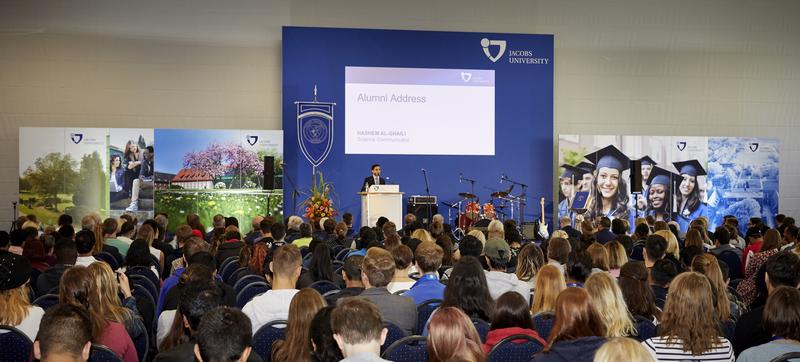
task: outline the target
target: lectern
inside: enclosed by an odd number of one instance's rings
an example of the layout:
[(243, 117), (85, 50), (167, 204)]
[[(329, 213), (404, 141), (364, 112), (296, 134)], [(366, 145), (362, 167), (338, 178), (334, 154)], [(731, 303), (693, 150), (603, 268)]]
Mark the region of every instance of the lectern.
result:
[(358, 192), (361, 197), (361, 226), (367, 226), (374, 227), (381, 216), (385, 217), (396, 224), (398, 230), (403, 227), (402, 222), (403, 217), (402, 210), (403, 193), (399, 191), (399, 185), (373, 185), (368, 188), (366, 192)]

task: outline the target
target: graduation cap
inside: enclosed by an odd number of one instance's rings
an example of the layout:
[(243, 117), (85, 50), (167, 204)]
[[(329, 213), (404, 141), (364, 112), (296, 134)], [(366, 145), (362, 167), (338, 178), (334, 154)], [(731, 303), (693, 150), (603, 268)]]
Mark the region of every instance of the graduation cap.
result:
[(630, 158), (623, 153), (613, 145), (610, 145), (593, 153), (588, 154), (584, 156), (587, 159), (596, 161), (595, 165), (596, 169), (605, 168), (617, 169), (621, 174), (621, 172), (630, 168)]
[(561, 167), (565, 169), (564, 170), (560, 176), (562, 178), (571, 178), (580, 179), (585, 172), (586, 174), (586, 170), (567, 164), (562, 164)]
[(707, 174), (703, 167), (697, 159), (692, 160), (677, 162), (673, 162), (673, 164), (679, 172), (679, 174), (683, 175), (696, 176), (702, 176)]
[(651, 172), (649, 177), (646, 181), (648, 186), (657, 185), (663, 185), (668, 186), (672, 185), (673, 181), (678, 179), (679, 175), (677, 175), (672, 172), (656, 166), (654, 166)]
[(643, 166), (648, 165), (653, 166), (657, 165), (657, 161), (656, 163), (653, 159), (646, 155), (646, 156), (643, 157), (639, 159), (639, 160)]
[(595, 165), (589, 162), (583, 161), (574, 166), (583, 171), (583, 174), (590, 173), (595, 170)]

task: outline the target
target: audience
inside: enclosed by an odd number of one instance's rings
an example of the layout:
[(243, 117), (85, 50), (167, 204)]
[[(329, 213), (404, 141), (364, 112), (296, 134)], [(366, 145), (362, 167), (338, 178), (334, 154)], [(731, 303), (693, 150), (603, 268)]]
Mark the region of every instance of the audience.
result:
[(331, 256), (331, 250), (327, 243), (316, 241), (310, 245), (314, 247), (312, 251), (308, 270), (302, 272), (298, 280), (297, 288), (301, 289), (309, 286), (315, 282), (320, 281), (328, 281), (332, 282), (338, 286), (343, 284), (341, 277), (334, 274)]
[(419, 305), (428, 300), (435, 299), (444, 299), (445, 285), (440, 282), (438, 270), (441, 267), (443, 251), (441, 247), (434, 243), (422, 243), (416, 248), (416, 252), (414, 260), (416, 269), (420, 272), (419, 279), (402, 295), (413, 298), (415, 304)]
[(289, 309), (288, 324), (286, 330), (284, 339), (275, 342), (272, 347), (271, 356), (271, 361), (294, 361), (298, 360), (305, 361), (309, 360), (312, 356), (311, 344), (309, 344), (310, 334), (310, 327), (311, 321), (319, 310), (326, 306), (326, 302), (316, 290), (308, 288), (300, 290), (293, 298), (290, 304)]
[(599, 362), (614, 362), (625, 361), (648, 362), (656, 362), (655, 358), (637, 341), (630, 338), (620, 337), (610, 338), (610, 339), (597, 350), (594, 357), (594, 361)]
[(517, 258), (515, 273), (518, 279), (528, 284), (529, 288), (533, 291), (536, 281), (536, 276), (539, 270), (545, 263), (545, 258), (540, 248), (534, 243), (529, 243), (522, 247)]
[(616, 280), (607, 273), (597, 273), (590, 276), (587, 280), (585, 287), (590, 296), (590, 301), (599, 314), (605, 325), (606, 337), (620, 337), (635, 336), (637, 332), (633, 323), (633, 318), (629, 311), (624, 298)]
[(704, 275), (694, 272), (685, 272), (676, 277), (670, 287), (666, 303), (658, 329), (658, 336), (646, 340), (642, 343), (658, 360), (675, 359), (688, 360), (723, 360), (730, 361), (734, 360), (733, 348), (729, 340), (721, 336), (720, 330), (714, 306), (712, 285)]
[(319, 309), (309, 324), (312, 355), (311, 361), (316, 362), (337, 362), (343, 359), (342, 353), (333, 337), (333, 333), (331, 325), (331, 315), (334, 307), (329, 305)]
[(47, 269), (38, 276), (36, 280), (36, 290), (39, 295), (50, 294), (57, 294), (58, 287), (60, 283), (61, 277), (65, 271), (74, 265), (78, 257), (76, 244), (73, 240), (66, 238), (61, 238), (56, 241), (54, 247), (54, 252), (56, 259), (56, 264)]
[(301, 271), (301, 256), (299, 250), (295, 245), (288, 244), (278, 248), (269, 264), (269, 269), (272, 273), (272, 285), (270, 290), (254, 298), (242, 308), (242, 312), (249, 317), (252, 325), (252, 334), (256, 333), (259, 328), (265, 324), (274, 320), (284, 320), (288, 318), (290, 302), (298, 291), (295, 287)]
[(481, 362), (486, 361), (486, 357), (482, 348), (480, 336), (467, 315), (460, 309), (453, 307), (445, 307), (439, 309), (431, 318), (429, 325), (429, 333), (427, 341), (428, 362), (435, 362), (458, 361)]
[(81, 230), (75, 234), (75, 242), (78, 255), (74, 265), (87, 266), (97, 261), (93, 256), (93, 250), (96, 240), (93, 232), (89, 230)]
[(362, 264), (362, 279), (365, 289), (359, 296), (373, 302), (379, 309), (385, 321), (392, 323), (409, 335), (413, 334), (417, 322), (416, 313), (416, 306), (410, 297), (391, 294), (386, 287), (393, 278), (395, 270), (395, 263), (391, 253), (378, 247), (368, 249)]
[(759, 291), (757, 288), (757, 283), (760, 282), (759, 276), (761, 267), (765, 264), (768, 258), (780, 251), (780, 235), (777, 230), (771, 229), (765, 234), (759, 250), (746, 256), (747, 260), (745, 264), (744, 279), (736, 288), (743, 302), (747, 305), (753, 304), (759, 296)]
[(29, 283), (32, 270), (30, 263), (24, 258), (15, 254), (3, 251), (0, 255), (0, 312), (0, 325), (12, 326), (20, 330), (31, 340), (35, 340), (44, 311), (41, 307), (31, 305)]
[(766, 303), (761, 324), (766, 332), (771, 335), (772, 340), (763, 344), (749, 348), (740, 353), (737, 361), (746, 362), (767, 361), (786, 353), (800, 353), (800, 291), (793, 287), (781, 286), (774, 289), (769, 296)]
[(636, 261), (632, 261), (625, 264), (620, 270), (620, 275), (618, 280), (618, 284), (625, 303), (629, 311), (634, 317), (639, 316), (651, 321), (657, 323), (661, 316), (661, 310), (657, 307), (653, 291), (648, 284), (649, 273), (643, 262)]
[(564, 264), (566, 264), (568, 256), (572, 250), (572, 248), (569, 241), (566, 238), (552, 237), (547, 244), (547, 254), (548, 264), (555, 265), (562, 273), (564, 270)]
[(373, 302), (360, 298), (346, 298), (331, 312), (331, 326), (333, 333), (333, 337), (344, 357), (341, 361), (348, 362), (375, 361), (386, 361), (380, 357), (380, 348), (387, 336), (387, 329), (384, 327), (380, 310)]
[(590, 297), (586, 290), (581, 288), (569, 287), (559, 294), (555, 306), (555, 321), (550, 333), (547, 345), (542, 352), (538, 353), (534, 356), (533, 361), (561, 361), (565, 362), (586, 361), (591, 361), (596, 351), (605, 341), (606, 329), (603, 321), (597, 311), (590, 302)]
[(246, 315), (237, 309), (226, 307), (217, 307), (204, 315), (199, 325), (197, 333), (197, 343), (194, 350), (196, 358), (201, 362), (225, 362), (234, 361), (243, 362), (247, 360), (252, 350), (252, 337), (249, 331), (251, 329), (250, 322)]
[(33, 346), (33, 354), (35, 358), (43, 362), (88, 361), (91, 351), (92, 333), (91, 320), (84, 308), (68, 304), (60, 304), (50, 308), (42, 317), (37, 336)]
[(201, 320), (203, 316), (221, 304), (221, 292), (215, 284), (207, 279), (192, 284), (182, 293), (176, 314), (173, 318), (169, 332), (162, 342), (158, 346), (160, 353), (156, 356), (155, 361), (162, 362), (172, 361), (176, 362), (194, 359), (194, 347), (196, 343), (195, 337)]
[(326, 297), (327, 304), (334, 306), (337, 304), (338, 299), (360, 295), (364, 290), (364, 285), (362, 281), (362, 264), (364, 260), (364, 257), (360, 255), (354, 255), (346, 258), (342, 269), (342, 278), (344, 281), (345, 288), (336, 293), (330, 295)]
[[(404, 292), (409, 290), (414, 285), (416, 281), (408, 276), (413, 265), (414, 259), (411, 249), (405, 245), (399, 245), (392, 248), (386, 248), (390, 251), (395, 263), (396, 269), (391, 282), (386, 286), (390, 293)], [(385, 223), (384, 228), (387, 227)]]
[(96, 290), (99, 296), (99, 302), (96, 306), (96, 312), (106, 320), (123, 324), (125, 328), (132, 340), (142, 336), (145, 332), (145, 326), (139, 313), (127, 276), (123, 273), (115, 273), (107, 263), (93, 263), (87, 267), (94, 281)]
[(567, 285), (567, 287), (582, 287), (586, 280), (592, 272), (592, 260), (587, 251), (579, 250), (570, 253), (564, 268)]
[(728, 299), (727, 290), (727, 285), (724, 280), (718, 261), (712, 254), (703, 254), (694, 257), (690, 265), (690, 270), (704, 275), (707, 277), (711, 285), (714, 298), (714, 304), (718, 319), (722, 322), (726, 322), (732, 320), (731, 308), (731, 304), (736, 304)]
[(531, 336), (543, 346), (547, 344), (534, 329), (528, 304), (518, 293), (512, 292), (506, 292), (497, 299), (494, 313), (490, 327), (490, 330), (483, 344), (484, 351), (488, 353), (493, 346), (506, 337), (517, 334), (523, 334)]
[(457, 307), (472, 319), (478, 319), (489, 323), (494, 310), (494, 303), (487, 284), (487, 279), (478, 259), (472, 256), (462, 257), (462, 258), (454, 267), (444, 291), (444, 297), (441, 307)]
[(493, 299), (497, 299), (504, 293), (510, 291), (515, 291), (525, 298), (527, 303), (530, 299), (530, 287), (528, 283), (519, 280), (515, 274), (506, 272), (508, 264), (511, 259), (511, 251), (509, 246), (503, 239), (493, 238), (488, 239), (484, 248), (484, 257), (489, 269), (486, 273), (486, 278), (489, 291)]
[(563, 273), (556, 267), (552, 265), (546, 265), (541, 268), (537, 274), (535, 287), (533, 295), (533, 299), (530, 310), (533, 315), (545, 312), (553, 312), (555, 307), (555, 302), (558, 296), (566, 287), (566, 285)]

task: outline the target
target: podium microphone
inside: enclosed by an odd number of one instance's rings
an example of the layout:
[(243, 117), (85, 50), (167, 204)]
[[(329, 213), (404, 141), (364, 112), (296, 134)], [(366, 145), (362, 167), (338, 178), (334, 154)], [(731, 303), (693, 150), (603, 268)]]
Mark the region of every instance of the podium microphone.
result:
[(501, 174), (500, 181), (498, 182), (502, 184), (505, 179), (505, 175), (503, 174)]
[(463, 173), (459, 173), (459, 183), (462, 183), (463, 179)]
[(425, 173), (428, 171), (426, 169), (422, 168), (421, 167), (421, 172)]

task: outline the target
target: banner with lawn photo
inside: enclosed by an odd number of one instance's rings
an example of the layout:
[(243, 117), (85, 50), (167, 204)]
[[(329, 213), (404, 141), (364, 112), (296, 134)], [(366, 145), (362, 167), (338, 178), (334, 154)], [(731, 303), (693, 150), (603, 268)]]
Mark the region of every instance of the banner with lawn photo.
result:
[[(34, 213), (43, 224), (56, 224), (58, 216), (63, 213), (71, 215), (76, 225), (87, 213), (96, 212), (102, 217), (117, 217), (124, 213), (135, 214), (139, 220), (151, 218), (157, 213), (166, 213), (175, 220), (182, 220), (189, 213), (197, 213), (205, 225), (211, 227), (214, 214), (240, 217), (242, 232), (249, 232), (249, 219), (256, 215), (270, 215), (282, 220), (282, 180), (283, 138), (282, 131), (246, 130), (210, 130), (22, 127), (19, 131), (19, 212), (26, 215)], [(267, 165), (273, 172), (264, 172)]]

